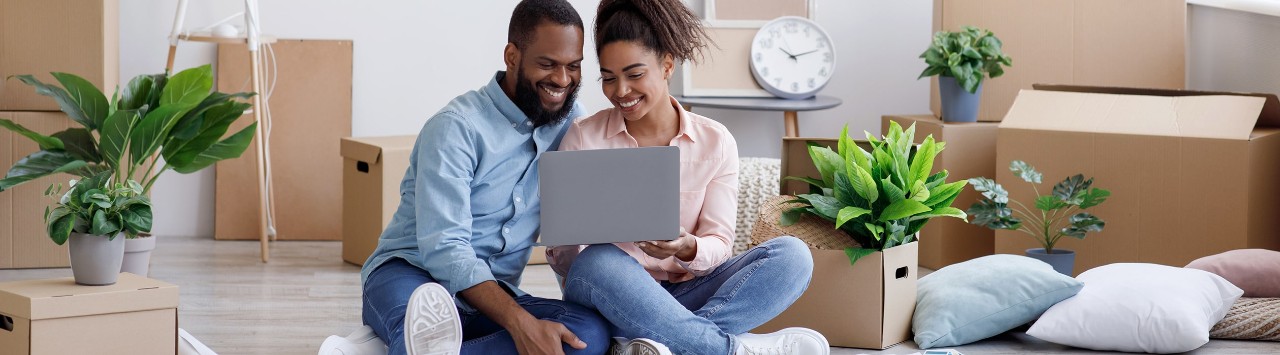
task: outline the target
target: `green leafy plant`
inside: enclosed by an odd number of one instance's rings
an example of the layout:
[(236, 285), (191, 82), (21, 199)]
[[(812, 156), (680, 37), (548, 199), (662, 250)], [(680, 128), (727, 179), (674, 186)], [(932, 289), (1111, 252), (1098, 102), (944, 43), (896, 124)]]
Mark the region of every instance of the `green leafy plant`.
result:
[(790, 208), (782, 213), (780, 224), (786, 226), (794, 224), (804, 215), (811, 215), (834, 223), (834, 227), (848, 235), (861, 246), (845, 249), (852, 264), (865, 255), (915, 241), (917, 233), (931, 217), (967, 218), (964, 211), (950, 206), (965, 185), (965, 181), (945, 182), (949, 172), (945, 171), (930, 175), (935, 158), (945, 147), (945, 143), (935, 141), (931, 134), (919, 145), (914, 145), (915, 125), (904, 131), (896, 122), (891, 122), (889, 132), (881, 140), (866, 131), (867, 139), (873, 150), (867, 152), (848, 136), (848, 127), (843, 128), (836, 150), (810, 143), (809, 153), (822, 178), (788, 177), (784, 179), (803, 181), (810, 184), (812, 193), (799, 195), (794, 199), (783, 203), (799, 203), (799, 207)]
[(238, 100), (252, 97), (252, 93), (226, 94), (212, 91), (212, 68), (206, 65), (185, 70), (171, 76), (165, 74), (141, 75), (134, 78), (121, 91), (118, 87), (110, 100), (87, 80), (69, 73), (50, 73), (62, 86), (46, 84), (29, 75), (15, 76), (18, 80), (35, 88), (37, 93), (52, 97), (67, 116), (80, 126), (46, 136), (6, 119), (0, 119), (0, 126), (15, 132), (36, 142), (41, 149), (15, 163), (0, 182), (0, 192), (38, 178), (59, 173), (70, 173), (85, 179), (94, 178), (105, 172), (108, 179), (100, 184), (106, 187), (126, 181), (141, 181), (140, 195), (146, 195), (163, 172), (170, 170), (185, 174), (195, 172), (222, 160), (239, 157), (249, 145), (256, 131), (257, 122), (223, 139), (230, 126), (251, 105)]
[(968, 92), (974, 94), (985, 77), (995, 78), (1003, 75), (1004, 71), (1003, 66), (1012, 66), (1012, 59), (1002, 52), (1002, 42), (990, 31), (970, 26), (964, 26), (962, 30), (957, 32), (938, 32), (934, 35), (931, 46), (919, 56), (925, 60), (927, 67), (917, 79), (938, 75), (952, 77)]
[(150, 200), (143, 193), (143, 187), (137, 182), (129, 179), (126, 183), (110, 182), (111, 172), (102, 172), (81, 180), (70, 180), (67, 190), (63, 192), (64, 187), (60, 184), (52, 185), (45, 191), (45, 195), (56, 199), (56, 207), (51, 209), (46, 206), (45, 215), (47, 233), (56, 244), (61, 245), (67, 241), (71, 232), (104, 236), (113, 240), (117, 234), (124, 233), (128, 239), (151, 230), (153, 217)]
[(993, 180), (983, 177), (968, 180), (985, 199), (975, 203), (968, 209), (968, 214), (974, 217), (970, 223), (997, 230), (1015, 230), (1029, 235), (1040, 243), (1047, 253), (1052, 253), (1054, 246), (1064, 235), (1083, 240), (1088, 232), (1101, 232), (1106, 222), (1083, 210), (1102, 204), (1111, 195), (1108, 190), (1092, 187), (1093, 178), (1085, 179), (1082, 174), (1073, 175), (1056, 184), (1049, 195), (1041, 195), (1036, 186), (1042, 183), (1042, 174), (1023, 161), (1017, 160), (1011, 162), (1010, 169), (1015, 175), (1031, 184), (1037, 196), (1034, 205), (1038, 213), (1019, 201), (1009, 199), (1007, 190)]

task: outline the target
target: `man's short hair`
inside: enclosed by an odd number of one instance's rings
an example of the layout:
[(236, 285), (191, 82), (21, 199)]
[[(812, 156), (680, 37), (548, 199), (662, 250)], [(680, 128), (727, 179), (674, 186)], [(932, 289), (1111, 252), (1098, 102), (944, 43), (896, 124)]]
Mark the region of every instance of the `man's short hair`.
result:
[(514, 9), (509, 25), (508, 42), (515, 44), (517, 48), (524, 49), (533, 41), (537, 26), (545, 22), (558, 25), (567, 26), (572, 25), (581, 30), (584, 29), (582, 19), (576, 10), (565, 0), (523, 0)]

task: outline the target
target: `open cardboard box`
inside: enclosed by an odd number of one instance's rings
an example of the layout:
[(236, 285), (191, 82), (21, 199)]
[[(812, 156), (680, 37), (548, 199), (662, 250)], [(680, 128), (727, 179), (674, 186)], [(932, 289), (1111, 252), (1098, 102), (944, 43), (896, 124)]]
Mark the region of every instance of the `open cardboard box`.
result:
[(121, 273), (116, 284), (105, 286), (88, 286), (76, 285), (72, 278), (33, 280), (0, 283), (0, 354), (12, 355), (67, 354), (122, 355), (147, 354), (175, 354), (177, 350), (177, 314), (179, 291), (177, 286), (129, 273)]
[[(55, 183), (67, 184), (74, 176), (67, 174), (57, 174), (36, 179), (0, 193), (0, 269), (66, 267), (70, 265), (68, 246), (53, 244), (46, 231), (43, 217), (44, 207), (53, 205), (54, 201), (44, 195), (45, 189)], [(63, 112), (0, 112), (0, 118), (8, 119), (40, 134), (51, 135), (73, 126), (72, 122)], [(0, 129), (0, 170), (1, 174), (25, 157), (39, 150), (38, 144), (7, 129)]]
[[(1037, 85), (1034, 90), (1023, 90), (999, 127), (997, 147), (997, 167), (1007, 167), (1012, 160), (1024, 160), (1044, 174), (1043, 194), (1067, 176), (1079, 173), (1095, 178), (1093, 186), (1110, 190), (1112, 194), (1106, 202), (1087, 211), (1106, 221), (1105, 231), (1089, 234), (1085, 240), (1063, 238), (1058, 247), (1076, 251), (1075, 274), (1108, 263), (1141, 262), (1181, 266), (1197, 258), (1234, 249), (1249, 248), (1280, 249), (1280, 197), (1280, 104), (1275, 95), (1048, 85)], [(1040, 247), (1036, 241), (1016, 231), (997, 231), (995, 252), (1021, 254), (1027, 249)], [(1029, 203), (1034, 193), (1030, 185), (1003, 168), (997, 169), (997, 180), (1010, 194), (1010, 198)]]

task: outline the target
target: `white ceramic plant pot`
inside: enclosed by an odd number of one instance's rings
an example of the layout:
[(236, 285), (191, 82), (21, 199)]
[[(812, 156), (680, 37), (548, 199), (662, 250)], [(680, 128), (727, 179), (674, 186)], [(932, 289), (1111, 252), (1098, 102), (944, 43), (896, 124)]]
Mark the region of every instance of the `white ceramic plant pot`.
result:
[(137, 238), (125, 240), (123, 262), (120, 271), (147, 277), (149, 273), (149, 264), (151, 252), (155, 247), (156, 237), (148, 234), (141, 234)]
[(113, 239), (106, 236), (72, 233), (69, 237), (69, 252), (71, 265), (74, 278), (77, 284), (95, 286), (110, 285), (116, 283), (123, 259), (124, 252), (125, 238), (124, 234), (117, 234)]

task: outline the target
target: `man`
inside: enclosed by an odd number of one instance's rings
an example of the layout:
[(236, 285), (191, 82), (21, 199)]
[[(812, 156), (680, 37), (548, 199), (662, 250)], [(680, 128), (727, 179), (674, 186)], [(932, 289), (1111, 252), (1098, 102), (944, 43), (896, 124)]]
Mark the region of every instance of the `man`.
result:
[(388, 346), (390, 354), (460, 353), (487, 354), (603, 354), (609, 345), (607, 324), (596, 312), (563, 301), (535, 298), (517, 288), (539, 228), (538, 159), (542, 153), (557, 148), (571, 118), (582, 113), (575, 101), (581, 77), (580, 64), (583, 59), (583, 23), (576, 11), (565, 0), (524, 0), (513, 10), (504, 57), (506, 72), (499, 72), (484, 87), (457, 97), (425, 123), (412, 153), (410, 165), (402, 182), (400, 206), (363, 269), (363, 320)]

